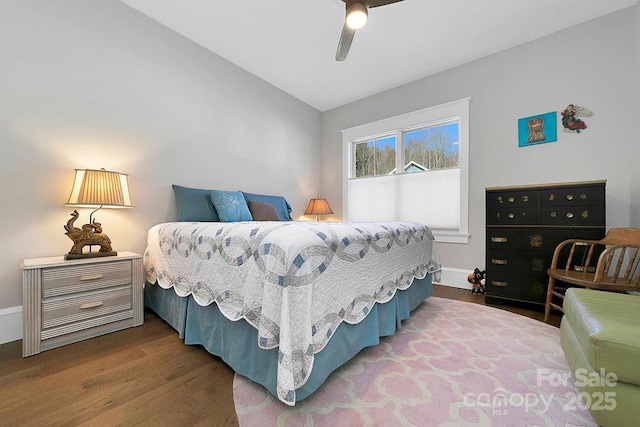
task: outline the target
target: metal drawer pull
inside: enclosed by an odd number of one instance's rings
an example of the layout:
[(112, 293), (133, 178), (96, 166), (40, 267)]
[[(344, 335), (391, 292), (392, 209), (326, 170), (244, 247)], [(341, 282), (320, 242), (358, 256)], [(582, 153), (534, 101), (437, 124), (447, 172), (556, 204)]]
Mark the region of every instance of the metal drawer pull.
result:
[(493, 259), (491, 260), (492, 264), (503, 265), (505, 265), (509, 262), (507, 260), (503, 259)]
[(566, 217), (570, 219), (574, 217), (574, 214), (571, 212), (567, 212), (566, 215)]
[(506, 243), (508, 242), (508, 238), (506, 237), (492, 237), (491, 240), (494, 243)]
[(515, 202), (515, 198), (513, 197), (509, 197), (508, 201), (511, 203)]
[(103, 305), (103, 301), (97, 301), (95, 302), (87, 303), (80, 306), (80, 309), (87, 309), (99, 307)]
[(580, 198), (584, 200), (585, 199), (587, 199), (587, 194), (583, 193), (581, 195), (580, 193)]
[(103, 274), (92, 274), (94, 275), (89, 275), (81, 276), (79, 280), (82, 281), (86, 281), (102, 279), (104, 277)]
[(566, 197), (566, 198), (568, 201), (572, 201), (574, 198), (574, 196), (570, 194), (569, 193)]
[(515, 214), (513, 213), (509, 213), (508, 216), (508, 218), (512, 219), (515, 218)]
[(503, 287), (507, 287), (507, 285), (508, 285), (506, 281), (495, 281), (495, 280), (491, 282), (492, 286)]
[(582, 217), (586, 219), (589, 217), (589, 213), (588, 210), (586, 210), (582, 212)]

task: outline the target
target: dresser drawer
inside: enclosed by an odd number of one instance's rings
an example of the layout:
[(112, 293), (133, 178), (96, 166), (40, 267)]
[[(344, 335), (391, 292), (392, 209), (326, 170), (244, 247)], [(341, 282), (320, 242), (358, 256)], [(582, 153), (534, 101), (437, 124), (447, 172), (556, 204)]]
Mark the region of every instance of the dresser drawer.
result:
[(540, 225), (573, 226), (591, 226), (603, 224), (605, 220), (605, 210), (604, 206), (576, 206), (567, 206), (545, 207), (540, 207)]
[(486, 221), (488, 225), (534, 225), (538, 223), (538, 208), (534, 207), (526, 208), (506, 207), (504, 208), (489, 208), (487, 211), (487, 216)]
[(537, 303), (544, 303), (546, 299), (547, 279), (547, 275), (529, 275), (513, 273), (501, 273), (491, 274), (487, 273), (486, 286), (486, 295), (492, 298), (492, 296), (522, 301)]
[(118, 312), (132, 309), (132, 290), (130, 285), (114, 287), (103, 290), (86, 292), (66, 297), (56, 297), (45, 300), (42, 304), (42, 326), (43, 330), (85, 320)]
[(490, 254), (493, 250), (504, 251), (531, 252), (544, 253), (551, 257), (556, 246), (561, 242), (565, 240), (574, 238), (585, 239), (600, 239), (605, 236), (605, 231), (604, 227), (583, 228), (552, 228), (530, 227), (506, 228), (508, 227), (491, 227), (487, 229), (487, 254)]
[(510, 191), (506, 190), (504, 191), (486, 192), (486, 203), (487, 207), (538, 207), (538, 192), (534, 190)]
[(546, 271), (550, 266), (552, 254), (542, 253), (522, 253), (511, 251), (492, 251), (488, 253), (486, 268), (492, 273), (512, 272), (519, 273), (523, 273), (546, 274)]
[(544, 229), (523, 227), (519, 228), (507, 228), (498, 227), (487, 229), (487, 251), (497, 250), (501, 251), (505, 250), (514, 251), (546, 252), (553, 251), (555, 246), (553, 242), (549, 242)]
[(42, 290), (44, 298), (63, 295), (72, 293), (106, 288), (107, 287), (130, 284), (132, 280), (131, 261), (119, 261), (117, 262), (107, 262), (88, 265), (69, 266), (44, 269), (42, 275)]
[(605, 188), (602, 184), (601, 186), (583, 186), (561, 187), (545, 189), (540, 190), (540, 206), (570, 206), (574, 205), (585, 206), (604, 206), (605, 202)]

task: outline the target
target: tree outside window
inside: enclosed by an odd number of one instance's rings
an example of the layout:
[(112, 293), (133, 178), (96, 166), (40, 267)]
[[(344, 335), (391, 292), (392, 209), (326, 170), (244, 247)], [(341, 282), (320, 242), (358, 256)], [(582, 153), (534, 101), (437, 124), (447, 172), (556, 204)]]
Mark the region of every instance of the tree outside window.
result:
[(405, 173), (411, 173), (431, 170), (444, 169), (454, 167), (459, 167), (459, 126), (458, 121), (441, 125), (421, 128), (404, 133), (404, 153)]
[(356, 177), (366, 177), (383, 175), (387, 175), (395, 169), (396, 159), (396, 140), (395, 136), (387, 136), (356, 143), (355, 148), (355, 167)]
[[(426, 126), (397, 134), (404, 139), (404, 152), (400, 151), (402, 147), (396, 147), (396, 135), (381, 137), (355, 143), (355, 178), (388, 175), (399, 173), (412, 173), (459, 167), (459, 122), (456, 121), (432, 126)], [(396, 157), (401, 155), (405, 156), (401, 162), (404, 166), (404, 171), (396, 172)]]

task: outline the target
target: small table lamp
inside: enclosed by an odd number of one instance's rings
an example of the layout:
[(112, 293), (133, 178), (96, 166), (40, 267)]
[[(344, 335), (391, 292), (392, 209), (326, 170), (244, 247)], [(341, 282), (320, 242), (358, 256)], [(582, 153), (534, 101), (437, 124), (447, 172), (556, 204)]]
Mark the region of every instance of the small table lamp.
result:
[(303, 215), (316, 215), (316, 221), (318, 221), (318, 216), (321, 215), (333, 214), (334, 213), (325, 198), (314, 198), (310, 200), (310, 201)]
[[(128, 175), (115, 172), (107, 171), (103, 168), (99, 170), (81, 169), (75, 169), (75, 179), (71, 193), (65, 206), (96, 208), (90, 215), (90, 219), (88, 224), (83, 225), (81, 229), (73, 226), (74, 222), (79, 216), (77, 210), (72, 211), (71, 218), (64, 227), (66, 234), (74, 243), (69, 253), (65, 255), (65, 259), (73, 259), (103, 256), (114, 256), (118, 253), (113, 251), (109, 237), (103, 233), (101, 223), (96, 222), (93, 215), (96, 211), (104, 207), (109, 208), (126, 208), (133, 207), (129, 192)], [(91, 252), (91, 245), (99, 245), (101, 249), (97, 252)], [(83, 254), (83, 247), (89, 245), (90, 251)]]

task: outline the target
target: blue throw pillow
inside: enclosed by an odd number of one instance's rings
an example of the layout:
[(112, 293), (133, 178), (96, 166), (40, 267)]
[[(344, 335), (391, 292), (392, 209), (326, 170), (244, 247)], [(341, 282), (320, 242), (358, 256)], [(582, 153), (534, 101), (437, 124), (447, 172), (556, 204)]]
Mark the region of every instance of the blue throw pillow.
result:
[(241, 192), (237, 191), (232, 191), (210, 190), (210, 197), (221, 221), (226, 222), (232, 222), (251, 221), (253, 219), (246, 202)]
[(209, 196), (209, 190), (190, 188), (177, 185), (172, 185), (175, 195), (178, 213), (178, 221), (185, 222), (218, 222), (219, 218), (215, 210), (212, 202)]
[(276, 196), (256, 194), (242, 192), (243, 195), (248, 204), (249, 200), (250, 201), (272, 203), (275, 207), (280, 221), (292, 221), (291, 215), (292, 208), (283, 196)]

